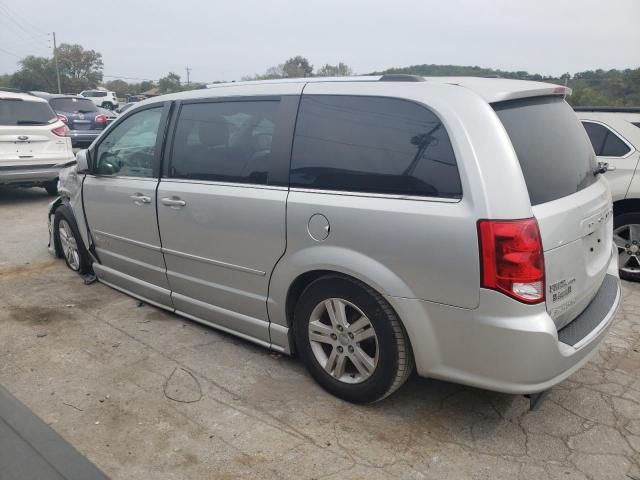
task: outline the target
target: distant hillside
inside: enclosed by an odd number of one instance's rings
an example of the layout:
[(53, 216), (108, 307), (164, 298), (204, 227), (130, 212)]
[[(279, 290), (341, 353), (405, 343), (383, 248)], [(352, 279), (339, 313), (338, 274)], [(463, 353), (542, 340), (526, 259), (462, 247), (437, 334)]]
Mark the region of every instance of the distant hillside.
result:
[(422, 76), (471, 76), (494, 77), (541, 81), (560, 84), (565, 84), (565, 79), (569, 87), (573, 89), (573, 93), (567, 100), (572, 104), (578, 106), (640, 106), (640, 68), (620, 70), (600, 70), (579, 72), (572, 75), (566, 74), (560, 77), (545, 76), (524, 71), (506, 71), (475, 66), (440, 65), (424, 64), (405, 67), (391, 68), (374, 74), (396, 73), (421, 75)]

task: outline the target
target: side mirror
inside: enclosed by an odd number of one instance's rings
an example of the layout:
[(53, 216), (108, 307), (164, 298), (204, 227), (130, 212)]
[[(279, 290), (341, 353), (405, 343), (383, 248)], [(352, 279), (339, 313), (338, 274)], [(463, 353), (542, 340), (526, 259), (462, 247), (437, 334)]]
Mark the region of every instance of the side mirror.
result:
[(89, 168), (88, 149), (84, 149), (77, 152), (76, 157), (77, 166), (77, 170), (79, 174), (85, 174), (90, 173)]

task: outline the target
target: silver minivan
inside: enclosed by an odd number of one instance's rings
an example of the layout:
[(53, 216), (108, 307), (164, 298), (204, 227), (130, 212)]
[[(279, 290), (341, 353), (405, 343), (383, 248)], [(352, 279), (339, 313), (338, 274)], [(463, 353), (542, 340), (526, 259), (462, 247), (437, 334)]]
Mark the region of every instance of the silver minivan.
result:
[(402, 75), (337, 79), (300, 79), (227, 84), (150, 99), (134, 105), (77, 157), (81, 193), (55, 201), (50, 210), (53, 249), (76, 272), (94, 272), (100, 282), (152, 304), (286, 354), (298, 354), (314, 378), (328, 391), (353, 403), (381, 400), (401, 386), (416, 366), (417, 374), (514, 394), (536, 394), (557, 384), (586, 363), (606, 336), (620, 299), (616, 249), (612, 241), (612, 207), (610, 190), (584, 130), (564, 98), (570, 90), (544, 83), (478, 78), (425, 78)]

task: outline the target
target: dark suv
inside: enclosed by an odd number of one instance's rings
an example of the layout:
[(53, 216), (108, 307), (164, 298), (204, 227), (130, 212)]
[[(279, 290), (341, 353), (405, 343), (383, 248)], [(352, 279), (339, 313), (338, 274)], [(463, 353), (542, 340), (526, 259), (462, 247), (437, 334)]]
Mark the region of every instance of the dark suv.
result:
[(48, 98), (49, 104), (63, 122), (68, 126), (73, 147), (87, 147), (96, 139), (108, 124), (108, 117), (100, 112), (98, 108), (91, 100), (80, 96), (58, 95), (53, 95)]

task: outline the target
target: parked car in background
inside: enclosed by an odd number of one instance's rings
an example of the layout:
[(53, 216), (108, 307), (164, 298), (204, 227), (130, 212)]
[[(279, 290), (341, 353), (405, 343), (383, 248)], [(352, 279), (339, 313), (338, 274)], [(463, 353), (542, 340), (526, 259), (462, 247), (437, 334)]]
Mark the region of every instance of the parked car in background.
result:
[(118, 107), (119, 103), (115, 92), (103, 90), (86, 90), (79, 93), (79, 95), (90, 99), (96, 106), (112, 110)]
[(116, 113), (121, 114), (137, 103), (138, 102), (129, 102), (122, 105), (116, 109), (115, 110)]
[(598, 159), (616, 169), (605, 173), (612, 191), (614, 214), (614, 238), (619, 254), (620, 277), (629, 280), (640, 281), (640, 170), (639, 166), (640, 156), (640, 108), (608, 107), (575, 107), (576, 112), (588, 134)]
[(62, 166), (73, 160), (73, 156), (68, 127), (59, 119), (46, 100), (28, 94), (0, 91), (0, 184), (7, 184), (27, 186), (42, 186), (51, 195), (57, 194), (57, 177)]
[(479, 78), (424, 78), (402, 75), (227, 84), (150, 99), (127, 110), (88, 150), (77, 153), (81, 184), (80, 209), (59, 204), (50, 210), (55, 250), (77, 272), (94, 271), (99, 281), (145, 301), (283, 353), (298, 353), (312, 376), (328, 391), (351, 402), (373, 402), (400, 388), (416, 366), (418, 374), (514, 394), (540, 393), (566, 378), (588, 361), (606, 337), (620, 300), (617, 251), (612, 241), (613, 221), (611, 195), (584, 129), (563, 97), (571, 90), (545, 83)]
[(71, 141), (74, 148), (86, 148), (98, 137), (106, 127), (109, 122), (109, 117), (100, 111), (98, 107), (87, 98), (80, 96), (56, 95), (49, 96), (49, 103), (58, 116), (69, 128)]

